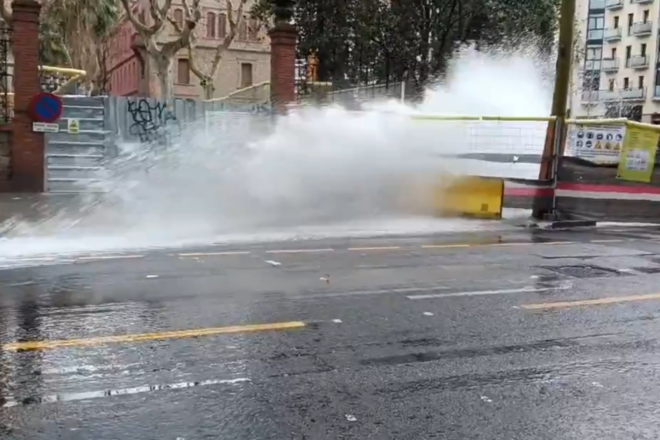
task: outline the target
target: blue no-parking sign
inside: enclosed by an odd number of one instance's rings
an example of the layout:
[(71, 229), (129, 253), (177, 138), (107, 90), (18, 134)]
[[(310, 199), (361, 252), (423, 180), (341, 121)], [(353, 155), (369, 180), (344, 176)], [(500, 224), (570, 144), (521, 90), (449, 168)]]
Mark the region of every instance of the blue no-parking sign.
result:
[(63, 104), (60, 97), (51, 93), (43, 92), (34, 96), (30, 103), (29, 109), (34, 122), (51, 123), (58, 121), (62, 114)]

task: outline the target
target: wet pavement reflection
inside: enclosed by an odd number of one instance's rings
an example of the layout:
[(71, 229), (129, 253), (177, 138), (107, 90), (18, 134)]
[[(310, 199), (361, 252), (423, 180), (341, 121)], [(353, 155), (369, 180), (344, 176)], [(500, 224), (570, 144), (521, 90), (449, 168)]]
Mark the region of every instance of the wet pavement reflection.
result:
[[(245, 250), (212, 249), (184, 258), (170, 252), (154, 252), (138, 260), (113, 260), (20, 268), (0, 272), (0, 434), (3, 439), (130, 439), (435, 438), (516, 438), (589, 439), (618, 438), (631, 431), (639, 438), (659, 438), (660, 430), (652, 420), (660, 386), (649, 380), (660, 367), (657, 341), (660, 300), (572, 307), (570, 301), (656, 293), (660, 266), (660, 242), (609, 231), (561, 232), (530, 230), (516, 233), (401, 239), (372, 239), (351, 250), (342, 242), (314, 243), (315, 248), (284, 252), (292, 243), (277, 243)], [(525, 304), (568, 303), (563, 310), (525, 309)]]

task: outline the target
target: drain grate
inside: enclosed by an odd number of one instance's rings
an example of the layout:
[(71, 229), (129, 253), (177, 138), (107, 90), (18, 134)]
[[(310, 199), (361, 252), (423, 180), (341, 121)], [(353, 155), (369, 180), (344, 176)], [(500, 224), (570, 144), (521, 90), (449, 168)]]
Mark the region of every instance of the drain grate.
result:
[(567, 265), (565, 266), (543, 267), (544, 269), (567, 276), (571, 277), (584, 279), (589, 278), (597, 278), (619, 276), (624, 275), (617, 270), (590, 265)]

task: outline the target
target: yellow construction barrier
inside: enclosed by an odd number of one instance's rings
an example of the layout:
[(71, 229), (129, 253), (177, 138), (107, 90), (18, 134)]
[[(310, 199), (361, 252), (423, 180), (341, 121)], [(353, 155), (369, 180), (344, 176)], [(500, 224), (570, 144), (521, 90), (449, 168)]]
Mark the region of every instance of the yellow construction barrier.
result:
[(435, 188), (433, 204), (435, 215), (444, 216), (464, 216), (487, 219), (502, 219), (504, 188), (504, 179), (473, 177), (460, 177), (447, 183), (446, 178)]

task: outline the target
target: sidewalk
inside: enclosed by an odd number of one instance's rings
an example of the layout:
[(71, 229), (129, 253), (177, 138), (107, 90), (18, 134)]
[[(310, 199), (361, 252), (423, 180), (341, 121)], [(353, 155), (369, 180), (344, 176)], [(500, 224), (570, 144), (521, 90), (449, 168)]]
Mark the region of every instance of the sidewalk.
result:
[(0, 193), (0, 236), (8, 232), (18, 223), (27, 222), (34, 224), (38, 224), (66, 210), (74, 211), (81, 206), (80, 197), (76, 194), (31, 194), (9, 193)]

